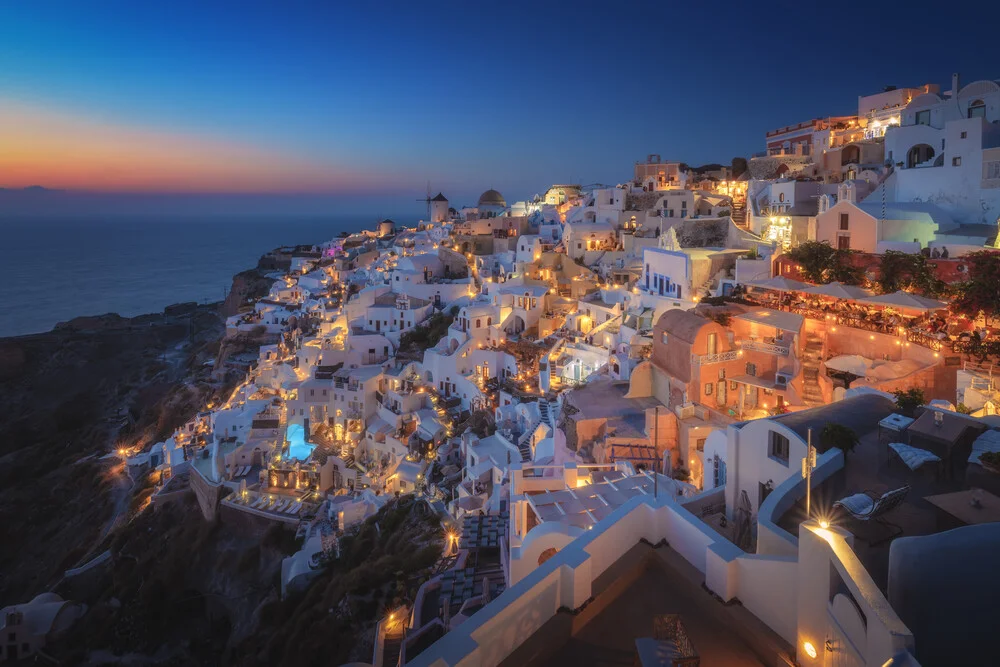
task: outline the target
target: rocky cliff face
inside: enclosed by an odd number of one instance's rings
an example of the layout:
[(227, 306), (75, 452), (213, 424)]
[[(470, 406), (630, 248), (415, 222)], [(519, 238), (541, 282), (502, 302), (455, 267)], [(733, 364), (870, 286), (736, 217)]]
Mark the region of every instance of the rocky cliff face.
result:
[(251, 305), (254, 301), (267, 295), (274, 280), (266, 277), (257, 269), (252, 269), (240, 273), (234, 276), (232, 286), (220, 309), (223, 316), (228, 317), (239, 313), (245, 307)]

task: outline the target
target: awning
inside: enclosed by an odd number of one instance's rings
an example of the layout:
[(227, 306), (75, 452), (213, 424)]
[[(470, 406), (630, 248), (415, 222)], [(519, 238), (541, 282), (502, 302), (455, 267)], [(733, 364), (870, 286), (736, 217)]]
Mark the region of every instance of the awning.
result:
[(794, 280), (781, 276), (777, 276), (766, 280), (749, 282), (747, 285), (757, 288), (786, 292), (787, 291), (801, 291), (813, 287), (812, 285)]
[(873, 361), (859, 355), (841, 355), (828, 360), (824, 363), (828, 369), (849, 373), (859, 377), (865, 377)]
[(851, 300), (864, 299), (872, 296), (871, 292), (859, 287), (838, 282), (833, 282), (823, 285), (819, 285), (803, 290), (804, 294)]
[(737, 319), (773, 327), (785, 331), (797, 332), (801, 330), (804, 322), (804, 317), (796, 313), (766, 309), (758, 309), (733, 316)]
[(926, 312), (943, 309), (947, 307), (946, 303), (925, 297), (900, 291), (890, 294), (874, 296), (858, 300), (861, 303), (912, 310), (922, 312)]

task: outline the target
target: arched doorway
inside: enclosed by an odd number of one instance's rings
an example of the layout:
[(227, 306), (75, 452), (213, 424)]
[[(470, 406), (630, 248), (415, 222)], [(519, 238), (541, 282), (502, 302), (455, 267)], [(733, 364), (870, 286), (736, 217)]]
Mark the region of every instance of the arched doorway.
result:
[(930, 160), (935, 156), (935, 150), (930, 145), (924, 144), (919, 144), (912, 147), (907, 154), (907, 168), (912, 168)]

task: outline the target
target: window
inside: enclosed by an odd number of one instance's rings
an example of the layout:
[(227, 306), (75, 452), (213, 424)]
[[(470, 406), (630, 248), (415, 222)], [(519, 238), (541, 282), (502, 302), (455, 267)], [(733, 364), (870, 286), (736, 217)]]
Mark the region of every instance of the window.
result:
[(725, 380), (726, 376), (726, 370), (721, 368), (718, 372), (718, 379), (721, 380)]
[(706, 383), (705, 386), (705, 395), (707, 396), (711, 396), (713, 392), (713, 383)]
[(769, 431), (768, 455), (773, 459), (777, 460), (787, 466), (789, 457), (789, 441), (787, 437), (774, 431)]
[(961, 166), (962, 160), (961, 156), (957, 156), (952, 158), (952, 165), (953, 167), (957, 167)]
[(751, 362), (747, 362), (745, 370), (747, 375), (751, 377), (756, 377), (756, 364)]
[(767, 483), (759, 483), (759, 489), (758, 508), (761, 506), (773, 489), (773, 483), (769, 482)]
[(668, 342), (668, 334), (664, 331), (661, 336), (661, 341), (665, 346)]
[(968, 113), (968, 118), (985, 118), (986, 114), (986, 106), (983, 100), (975, 100), (969, 105), (967, 115)]
[(847, 231), (849, 228), (849, 213), (841, 213), (839, 219), (839, 229), (842, 231)]
[(915, 124), (920, 125), (930, 125), (930, 110), (916, 111)]
[(779, 202), (784, 202), (785, 200), (785, 195), (782, 191), (782, 193), (779, 193)]
[(696, 450), (700, 452), (704, 452), (706, 440), (706, 438), (700, 438), (696, 440)]
[(960, 138), (962, 139), (966, 139), (968, 134), (967, 131), (962, 131), (960, 134)]

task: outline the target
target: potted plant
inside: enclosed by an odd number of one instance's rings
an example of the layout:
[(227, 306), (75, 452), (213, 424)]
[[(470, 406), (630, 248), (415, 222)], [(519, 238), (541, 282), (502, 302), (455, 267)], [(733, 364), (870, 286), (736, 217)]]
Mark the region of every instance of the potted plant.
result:
[(982, 467), (987, 470), (994, 473), (1000, 473), (1000, 452), (986, 452), (980, 455), (979, 461)]

